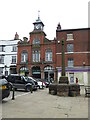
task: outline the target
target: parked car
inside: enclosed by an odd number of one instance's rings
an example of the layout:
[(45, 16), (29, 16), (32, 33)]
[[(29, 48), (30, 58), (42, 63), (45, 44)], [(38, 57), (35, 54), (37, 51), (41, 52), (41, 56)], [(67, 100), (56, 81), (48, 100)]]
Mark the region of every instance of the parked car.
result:
[(28, 78), (33, 80), (36, 86), (38, 87), (38, 84), (35, 78), (29, 76)]
[(51, 83), (46, 80), (47, 79), (43, 79), (43, 81), (46, 86), (47, 89)]
[(33, 87), (31, 83), (31, 82), (26, 79), (24, 78), (26, 77), (16, 74), (12, 74), (8, 75), (7, 79), (11, 87), (11, 89), (12, 89), (14, 85), (15, 90), (19, 89), (23, 89), (28, 92), (32, 89), (34, 89), (31, 87)]
[[(40, 80), (42, 79), (36, 79), (36, 80), (38, 84), (39, 89), (44, 88), (46, 87), (45, 83)], [(42, 88), (42, 86), (43, 86), (43, 87)]]
[(37, 90), (37, 82), (31, 77), (25, 77), (26, 80), (32, 84), (32, 88), (33, 90)]
[(8, 82), (4, 77), (5, 76), (0, 76), (0, 100), (2, 100), (10, 95), (9, 83)]

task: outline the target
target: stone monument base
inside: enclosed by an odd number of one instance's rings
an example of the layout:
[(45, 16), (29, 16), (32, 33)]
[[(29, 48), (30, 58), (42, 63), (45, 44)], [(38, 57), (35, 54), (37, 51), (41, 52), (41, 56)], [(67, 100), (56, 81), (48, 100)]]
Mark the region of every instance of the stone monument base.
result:
[(73, 97), (76, 96), (80, 96), (80, 85), (78, 84), (54, 84), (56, 83), (52, 84), (49, 86), (49, 93), (53, 95), (64, 96), (69, 96)]
[(57, 83), (52, 83), (54, 84), (49, 85), (49, 93), (53, 95), (56, 95), (57, 93)]
[(60, 85), (61, 84), (66, 83), (64, 84), (69, 84), (68, 77), (64, 76), (61, 76), (59, 80)]
[(57, 87), (57, 95), (60, 96), (68, 96), (69, 86), (70, 85), (64, 84), (58, 84)]

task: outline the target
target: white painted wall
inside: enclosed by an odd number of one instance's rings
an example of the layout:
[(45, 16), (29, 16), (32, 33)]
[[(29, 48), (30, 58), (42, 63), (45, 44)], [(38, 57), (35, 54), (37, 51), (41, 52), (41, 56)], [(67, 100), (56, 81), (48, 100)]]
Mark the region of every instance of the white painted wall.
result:
[(15, 65), (16, 67), (16, 64), (12, 64), (12, 56), (17, 56), (17, 52), (12, 52), (12, 50), (13, 46), (17, 46), (17, 44), (19, 40), (0, 40), (0, 45), (5, 45), (5, 49), (4, 47), (5, 52), (0, 52), (0, 55), (5, 55), (4, 58), (4, 64), (0, 64), (0, 68), (3, 67), (3, 75), (5, 72), (5, 64), (7, 66), (6, 71), (8, 71), (8, 75), (10, 72), (10, 66)]

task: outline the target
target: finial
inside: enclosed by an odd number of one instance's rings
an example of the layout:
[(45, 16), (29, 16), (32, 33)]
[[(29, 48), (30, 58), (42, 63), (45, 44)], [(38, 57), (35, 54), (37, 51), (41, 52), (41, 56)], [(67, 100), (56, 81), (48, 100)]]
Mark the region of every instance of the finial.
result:
[(40, 19), (40, 11), (38, 9), (38, 19)]

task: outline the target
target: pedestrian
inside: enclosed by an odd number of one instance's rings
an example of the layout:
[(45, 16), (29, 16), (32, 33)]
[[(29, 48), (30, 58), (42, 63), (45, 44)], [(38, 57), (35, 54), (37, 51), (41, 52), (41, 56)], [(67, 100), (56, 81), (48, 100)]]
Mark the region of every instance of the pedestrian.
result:
[(78, 84), (78, 78), (76, 76), (76, 84)]

